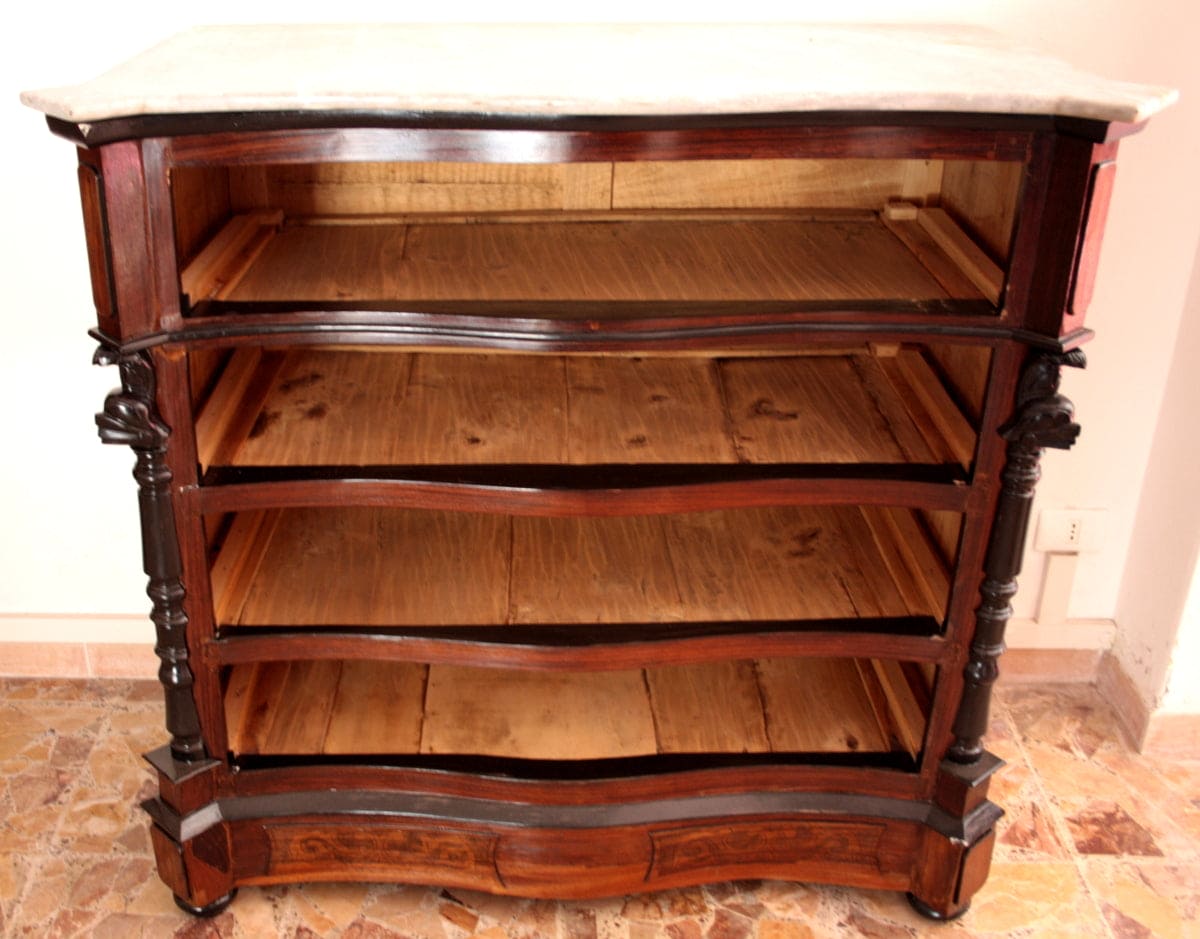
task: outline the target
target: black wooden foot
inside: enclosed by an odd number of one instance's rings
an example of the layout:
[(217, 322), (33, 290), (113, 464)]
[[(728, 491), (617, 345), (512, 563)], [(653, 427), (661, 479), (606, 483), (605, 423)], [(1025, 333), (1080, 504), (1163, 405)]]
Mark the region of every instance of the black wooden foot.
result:
[(233, 900), (237, 894), (236, 888), (225, 895), (204, 906), (197, 907), (177, 895), (173, 896), (177, 906), (184, 911), (197, 917), (210, 918), (219, 915)]
[(921, 915), (931, 920), (947, 922), (957, 919), (966, 913), (970, 907), (969, 903), (950, 913), (943, 913), (930, 906), (909, 891), (905, 896), (912, 907)]

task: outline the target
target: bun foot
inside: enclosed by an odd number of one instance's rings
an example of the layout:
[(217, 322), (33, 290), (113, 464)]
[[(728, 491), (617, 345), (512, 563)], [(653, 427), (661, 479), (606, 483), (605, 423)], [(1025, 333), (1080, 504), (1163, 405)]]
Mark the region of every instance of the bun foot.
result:
[(194, 906), (185, 899), (175, 894), (174, 899), (177, 906), (184, 911), (197, 917), (210, 918), (220, 914), (233, 900), (237, 894), (237, 889), (234, 890), (204, 906)]
[(949, 912), (942, 912), (926, 903), (909, 891), (905, 897), (916, 912), (929, 919), (936, 921), (947, 922), (957, 919), (966, 913), (970, 907), (969, 903)]

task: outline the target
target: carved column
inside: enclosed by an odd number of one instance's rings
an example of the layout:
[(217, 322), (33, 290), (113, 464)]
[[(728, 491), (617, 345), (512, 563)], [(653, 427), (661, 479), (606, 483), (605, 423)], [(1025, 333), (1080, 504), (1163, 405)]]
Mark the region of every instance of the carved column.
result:
[(1086, 360), (1081, 350), (1062, 353), (1034, 353), (1025, 366), (1018, 386), (1014, 417), (999, 430), (1007, 442), (1006, 461), (1001, 478), (1002, 486), (985, 562), (985, 578), (980, 589), (982, 600), (976, 611), (976, 627), (965, 672), (965, 687), (953, 728), (955, 738), (947, 757), (957, 763), (973, 763), (983, 755), (982, 738), (987, 728), (991, 689), (998, 675), (997, 661), (1004, 649), (1003, 635), (1012, 611), (1010, 601), (1016, 591), (1034, 491), (1040, 475), (1039, 459), (1044, 448), (1070, 449), (1081, 429), (1073, 420), (1073, 404), (1058, 392), (1061, 366), (1084, 367)]
[(156, 653), (162, 662), (158, 675), (165, 691), (166, 725), (171, 735), (170, 749), (175, 758), (191, 762), (205, 757), (197, 711), (192, 693), (193, 675), (189, 666), (186, 636), (187, 618), (183, 608), (185, 592), (181, 578), (182, 568), (170, 495), (171, 474), (165, 459), (170, 430), (157, 415), (153, 364), (147, 352), (123, 353), (108, 344), (99, 346), (93, 361), (101, 365), (119, 365), (122, 387), (107, 395), (103, 411), (95, 416), (99, 435), (104, 443), (129, 445), (137, 456), (133, 474), (138, 484), (144, 570), (149, 578), (147, 591), (152, 603), (151, 618), (156, 628)]

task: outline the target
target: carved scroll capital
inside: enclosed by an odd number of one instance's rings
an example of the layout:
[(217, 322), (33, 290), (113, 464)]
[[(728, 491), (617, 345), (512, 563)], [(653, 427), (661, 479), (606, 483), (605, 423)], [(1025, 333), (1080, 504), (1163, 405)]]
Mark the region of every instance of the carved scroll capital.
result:
[(1035, 451), (1047, 448), (1069, 449), (1075, 442), (1080, 432), (1080, 426), (1074, 422), (1074, 406), (1070, 400), (1058, 393), (1062, 366), (1085, 367), (1086, 359), (1081, 349), (1062, 353), (1042, 353), (1033, 357), (1025, 367), (1018, 386), (1014, 417), (999, 430), (1011, 449)]
[(118, 365), (121, 374), (122, 388), (116, 389), (107, 396), (103, 410), (95, 416), (98, 433), (103, 443), (127, 445), (137, 450), (164, 451), (170, 430), (160, 419), (156, 409), (154, 371), (148, 352), (124, 353), (110, 346), (100, 345), (93, 358), (93, 363), (100, 365)]

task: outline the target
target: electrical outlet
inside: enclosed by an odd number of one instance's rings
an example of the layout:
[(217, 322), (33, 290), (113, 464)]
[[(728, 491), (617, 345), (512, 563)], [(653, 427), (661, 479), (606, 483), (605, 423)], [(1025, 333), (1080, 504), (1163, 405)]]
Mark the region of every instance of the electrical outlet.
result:
[(1035, 549), (1046, 552), (1073, 553), (1098, 550), (1103, 545), (1105, 509), (1054, 509), (1043, 510), (1040, 514), (1034, 545)]

